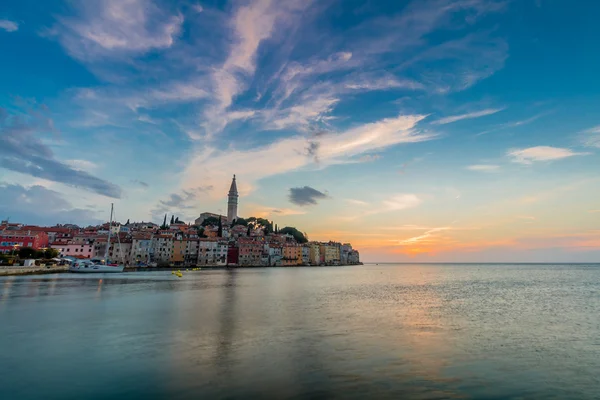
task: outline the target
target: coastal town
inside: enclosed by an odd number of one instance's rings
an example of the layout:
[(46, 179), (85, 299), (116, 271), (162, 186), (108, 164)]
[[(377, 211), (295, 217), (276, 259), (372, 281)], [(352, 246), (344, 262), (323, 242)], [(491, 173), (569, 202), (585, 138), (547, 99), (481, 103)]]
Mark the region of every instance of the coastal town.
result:
[(254, 217), (242, 218), (237, 215), (239, 194), (234, 174), (228, 194), (227, 215), (223, 216), (209, 212), (203, 212), (192, 222), (181, 221), (176, 215), (165, 216), (161, 225), (151, 222), (109, 222), (95, 226), (81, 227), (69, 224), (46, 227), (23, 224), (6, 220), (0, 222), (0, 254), (7, 260), (12, 256), (29, 252), (31, 257), (61, 259), (97, 259), (106, 257), (112, 261), (132, 268), (189, 267), (241, 267), (360, 265), (359, 253), (350, 243), (309, 241), (306, 234), (293, 227), (280, 227), (267, 219)]

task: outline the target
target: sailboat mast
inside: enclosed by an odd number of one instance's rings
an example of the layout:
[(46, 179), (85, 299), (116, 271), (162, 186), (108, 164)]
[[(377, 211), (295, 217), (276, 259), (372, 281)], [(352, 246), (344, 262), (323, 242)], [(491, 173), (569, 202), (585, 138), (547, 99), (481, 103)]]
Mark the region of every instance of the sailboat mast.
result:
[(108, 255), (110, 244), (111, 234), (112, 228), (113, 208), (113, 203), (111, 203), (111, 208), (109, 226), (109, 230), (108, 235), (107, 244), (104, 257), (106, 264), (108, 264)]

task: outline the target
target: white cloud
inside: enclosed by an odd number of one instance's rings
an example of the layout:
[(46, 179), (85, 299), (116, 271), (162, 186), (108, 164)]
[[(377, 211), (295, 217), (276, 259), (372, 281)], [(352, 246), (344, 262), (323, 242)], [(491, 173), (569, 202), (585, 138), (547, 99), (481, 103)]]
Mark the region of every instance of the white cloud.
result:
[(451, 123), (456, 122), (461, 120), (477, 118), (486, 116), (491, 115), (504, 110), (504, 108), (497, 108), (495, 109), (485, 109), (480, 111), (451, 116), (446, 117), (433, 122), (431, 124), (438, 124), (438, 125)]
[(388, 200), (383, 201), (383, 205), (385, 206), (385, 211), (393, 211), (416, 207), (422, 203), (422, 201), (417, 195), (413, 194), (398, 194), (393, 196)]
[(57, 34), (61, 42), (73, 56), (82, 59), (96, 58), (124, 53), (143, 53), (153, 49), (160, 49), (167, 48), (173, 45), (175, 39), (179, 34), (184, 20), (181, 14), (171, 15), (160, 8), (150, 0), (99, 0), (101, 1), (81, 2), (77, 3), (77, 9), (78, 17), (62, 17), (54, 28), (52, 33)]
[(71, 166), (79, 170), (87, 171), (88, 172), (92, 171), (98, 168), (98, 165), (88, 160), (74, 159), (70, 160), (67, 160), (66, 163)]
[(531, 164), (538, 161), (551, 161), (579, 155), (586, 155), (590, 153), (582, 153), (574, 152), (570, 149), (545, 146), (537, 146), (524, 149), (518, 149), (507, 152), (507, 156), (511, 157), (513, 162), (524, 164)]
[(471, 165), (465, 168), (472, 171), (491, 172), (497, 172), (500, 168), (500, 166), (496, 165), (480, 164), (478, 165)]
[(351, 204), (359, 206), (367, 206), (370, 204), (364, 201), (353, 199), (345, 199), (345, 201)]
[(416, 243), (424, 243), (431, 242), (437, 236), (436, 233), (444, 231), (451, 230), (451, 227), (440, 227), (434, 228), (428, 230), (421, 235), (411, 237), (407, 239), (399, 240), (395, 241), (398, 246), (412, 245)]
[(18, 30), (19, 26), (16, 22), (4, 19), (0, 20), (0, 29), (2, 29), (8, 32), (13, 32)]
[[(268, 145), (247, 150), (233, 149), (220, 150), (210, 147), (205, 147), (192, 159), (183, 175), (183, 187), (199, 187), (199, 179), (204, 184), (213, 184), (217, 188), (222, 187), (233, 173), (239, 174), (238, 186), (241, 191), (248, 193), (252, 188), (253, 183), (263, 178), (299, 169), (311, 165), (317, 157), (321, 167), (350, 162), (354, 156), (379, 150), (396, 144), (421, 142), (434, 139), (437, 135), (430, 133), (423, 133), (415, 130), (415, 125), (425, 117), (421, 115), (410, 115), (385, 119), (353, 128), (338, 134), (328, 134), (310, 140), (302, 136), (294, 136), (279, 140)], [(310, 153), (311, 143), (314, 150)], [(222, 193), (218, 189), (214, 193)]]
[(583, 132), (582, 141), (585, 146), (589, 147), (593, 147), (600, 148), (600, 125), (595, 127), (594, 127), (587, 130)]
[(246, 90), (248, 82), (255, 72), (257, 52), (262, 41), (270, 38), (277, 24), (282, 24), (295, 17), (301, 10), (309, 5), (311, 1), (303, 1), (297, 0), (282, 2), (267, 0), (257, 0), (237, 9), (232, 17), (231, 25), (234, 42), (229, 51), (225, 62), (211, 74), (213, 91), (216, 101), (212, 106), (207, 108), (204, 114), (205, 120), (204, 126), (209, 136), (222, 130), (231, 120), (227, 111), (236, 96)]

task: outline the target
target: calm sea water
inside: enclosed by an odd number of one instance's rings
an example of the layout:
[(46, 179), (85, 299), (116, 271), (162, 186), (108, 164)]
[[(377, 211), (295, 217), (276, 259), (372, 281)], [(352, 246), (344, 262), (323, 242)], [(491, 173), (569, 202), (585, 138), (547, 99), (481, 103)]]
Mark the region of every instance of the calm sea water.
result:
[(84, 276), (67, 274), (0, 278), (0, 399), (126, 399), (251, 398), (536, 399), (600, 399), (600, 265), (367, 265), (358, 267), (221, 270), (186, 272), (181, 280), (166, 272)]

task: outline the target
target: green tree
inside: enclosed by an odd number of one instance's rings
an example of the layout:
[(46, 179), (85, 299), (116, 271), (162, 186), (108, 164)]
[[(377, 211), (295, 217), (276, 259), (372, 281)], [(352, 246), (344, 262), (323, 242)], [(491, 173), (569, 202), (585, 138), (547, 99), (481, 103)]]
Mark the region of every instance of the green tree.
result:
[(247, 230), (247, 236), (250, 236), (251, 234), (251, 227), (252, 226), (248, 225)]
[(275, 229), (274, 231), (277, 235), (279, 233), (277, 224), (275, 224)]
[(238, 218), (233, 221), (231, 226), (239, 225), (246, 226), (248, 225), (248, 221), (246, 219), (239, 217), (241, 218)]
[(219, 216), (218, 225), (218, 232), (217, 236), (219, 237), (223, 237), (223, 233), (222, 220), (221, 216)]
[(36, 250), (30, 247), (21, 247), (18, 251), (18, 256), (23, 259), (30, 258), (28, 259), (34, 258), (38, 255)]
[(170, 221), (170, 223), (171, 225), (175, 223), (174, 216), (173, 214)]
[(125, 225), (126, 225), (126, 226), (130, 224), (130, 220), (128, 219)]
[(204, 233), (204, 227), (197, 227), (198, 236), (202, 238), (206, 237), (206, 235)]
[(289, 234), (293, 236), (297, 243), (306, 243), (308, 240), (303, 233), (298, 230), (294, 227), (285, 227), (280, 230), (279, 231), (280, 234)]
[(213, 226), (218, 225), (221, 218), (212, 217), (208, 217), (203, 221), (201, 225), (205, 227), (208, 226)]
[(55, 258), (58, 257), (59, 253), (60, 252), (56, 249), (52, 248), (47, 248), (44, 252), (44, 258), (49, 259)]
[(166, 222), (167, 214), (165, 214), (164, 218), (163, 223), (160, 228), (162, 229), (166, 229), (167, 227)]

